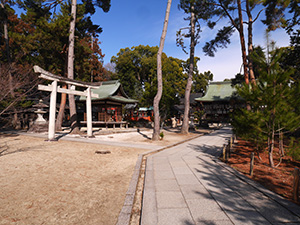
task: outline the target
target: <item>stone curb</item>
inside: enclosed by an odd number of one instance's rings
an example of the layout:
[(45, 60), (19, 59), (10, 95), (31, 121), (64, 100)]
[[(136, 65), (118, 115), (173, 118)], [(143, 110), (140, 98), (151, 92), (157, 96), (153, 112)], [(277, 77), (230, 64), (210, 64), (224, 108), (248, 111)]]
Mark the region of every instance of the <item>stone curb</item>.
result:
[[(174, 144), (163, 147), (155, 150), (151, 150), (143, 153), (139, 155), (134, 171), (132, 178), (130, 182), (129, 187), (126, 194), (124, 204), (120, 212), (117, 223), (116, 225), (129, 225), (130, 223), (131, 214), (134, 202), (134, 197), (136, 192), (138, 180), (141, 175), (140, 173), (142, 162), (143, 157), (146, 157), (146, 164), (145, 173), (147, 169), (147, 159), (148, 155), (151, 155), (170, 148), (181, 144), (191, 140), (195, 139), (204, 135), (206, 134), (201, 134), (194, 137), (178, 142)], [(212, 132), (212, 131), (208, 133), (208, 134)]]

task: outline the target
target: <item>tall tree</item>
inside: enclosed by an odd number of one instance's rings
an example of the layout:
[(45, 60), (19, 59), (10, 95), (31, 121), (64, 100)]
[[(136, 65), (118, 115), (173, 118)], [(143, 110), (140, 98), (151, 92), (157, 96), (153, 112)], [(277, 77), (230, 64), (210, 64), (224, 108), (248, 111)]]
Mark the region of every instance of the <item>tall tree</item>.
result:
[[(19, 40), (22, 35), (24, 39), (32, 34), (32, 30), (28, 24), (18, 18), (11, 6), (13, 5), (14, 1), (0, 1), (0, 12), (1, 24), (3, 23), (3, 28), (1, 25), (0, 33), (5, 34), (0, 36), (0, 50), (1, 48), (0, 57), (1, 62), (0, 69), (1, 83), (3, 84), (3, 88), (1, 90), (0, 116), (5, 113), (9, 116), (9, 123), (15, 128), (21, 128), (22, 124), (18, 116), (17, 111), (25, 111), (21, 107), (27, 104), (30, 105), (29, 101), (25, 104), (25, 98), (29, 92), (33, 93), (32, 88), (28, 88), (31, 90), (25, 90), (29, 87), (35, 87), (36, 83), (36, 78), (29, 72), (33, 69), (28, 65), (28, 61), (21, 61), (24, 54), (21, 41), (20, 43)], [(26, 31), (23, 34), (22, 31)], [(27, 46), (27, 43), (23, 44)]]
[(192, 86), (192, 82), (194, 70), (194, 62), (195, 42), (195, 20), (194, 7), (192, 4), (191, 9), (191, 17), (190, 21), (191, 25), (190, 40), (190, 58), (189, 56), (190, 63), (188, 75), (188, 78), (185, 91), (184, 106), (184, 112), (183, 121), (181, 129), (181, 133), (184, 134), (190, 133), (189, 132), (189, 120), (190, 100), (190, 94)]
[[(157, 92), (157, 57), (158, 47), (152, 47), (139, 45), (131, 48), (120, 49), (119, 53), (110, 60), (115, 64), (116, 79), (119, 79), (126, 93), (131, 97), (138, 100), (141, 106), (146, 107), (153, 106), (153, 100)], [(189, 64), (189, 62), (178, 59), (177, 58), (169, 57), (164, 53), (162, 53), (162, 72), (163, 88), (162, 95), (159, 106), (161, 121), (162, 121), (169, 116), (174, 116), (174, 105), (179, 104), (180, 98), (184, 97), (185, 88), (188, 76), (186, 72)], [(197, 78), (198, 84), (204, 85), (204, 89), (207, 83), (204, 84), (201, 80)], [(195, 77), (196, 75), (197, 67), (195, 69)], [(196, 89), (201, 89), (200, 85)], [(197, 77), (201, 75), (197, 73)]]
[(153, 47), (140, 45), (129, 48), (120, 49), (116, 56), (111, 57), (111, 62), (115, 64), (115, 69), (117, 74), (117, 78), (119, 79), (127, 94), (132, 98), (140, 100), (143, 95), (144, 91), (144, 87), (146, 83), (150, 83), (154, 88), (154, 77), (156, 76), (157, 62), (157, 57), (158, 47)]
[(296, 27), (299, 26), (300, 22), (300, 11), (299, 0), (267, 0), (263, 3), (266, 8), (265, 14), (266, 16), (263, 22), (267, 25), (269, 30), (271, 31), (281, 27), (285, 28), (288, 33), (290, 34), (294, 31), (295, 27), (296, 29), (300, 29)]
[(240, 38), (241, 49), (242, 53), (242, 58), (244, 71), (245, 81), (246, 84), (249, 84), (249, 73), (248, 69), (247, 56), (245, 44), (244, 30), (243, 25), (242, 9), (241, 4), (241, 0), (237, 0), (238, 10), (238, 18), (239, 24), (237, 25)]
[[(68, 78), (73, 79), (74, 79), (74, 44), (76, 17), (76, 10), (77, 2), (76, 0), (72, 0), (71, 7), (71, 17), (70, 26), (69, 39), (68, 60)], [(69, 95), (69, 104), (70, 112), (71, 128), (73, 133), (78, 133), (79, 131), (79, 127), (77, 123), (77, 116), (74, 95)], [(97, 0), (95, 4), (97, 6), (98, 6), (103, 9), (104, 12), (108, 12), (110, 8), (110, 0)], [(86, 5), (92, 14), (96, 11), (95, 10), (93, 2), (89, 0), (86, 0)]]
[[(238, 31), (240, 41), (244, 74), (244, 79), (247, 84), (250, 82), (255, 85), (255, 77), (252, 63), (250, 55), (252, 54), (253, 50), (253, 23), (257, 21), (263, 9), (258, 11), (254, 17), (253, 12), (256, 7), (262, 3), (258, 0), (252, 1), (246, 0), (243, 7), (241, 0), (233, 1), (219, 0), (212, 3), (217, 7), (213, 14), (217, 17), (216, 21), (225, 18), (229, 19), (230, 23), (228, 26), (224, 26), (223, 28), (219, 30), (215, 38), (212, 40), (206, 43), (203, 49), (206, 54), (213, 57), (218, 48), (223, 48), (230, 44), (230, 38), (234, 31)], [(248, 25), (248, 51), (247, 53), (246, 46), (244, 30), (244, 24)], [(216, 22), (211, 22), (211, 29), (216, 25)], [(244, 17), (248, 18), (248, 20), (243, 20)], [(244, 11), (247, 14), (243, 14)], [(234, 15), (237, 14), (237, 16)]]
[(153, 102), (154, 116), (154, 127), (153, 131), (152, 140), (159, 140), (160, 128), (160, 122), (159, 105), (162, 95), (163, 88), (162, 73), (162, 56), (165, 39), (166, 37), (168, 24), (170, 11), (172, 0), (168, 0), (167, 5), (162, 34), (161, 36), (160, 43), (157, 55), (157, 93), (155, 97)]
[[(6, 58), (8, 67), (7, 66), (8, 81), (10, 82), (8, 82), (10, 94), (12, 98), (16, 98), (15, 97), (12, 73), (11, 72), (11, 63), (10, 48), (9, 44), (8, 27), (8, 13), (7, 11), (9, 7), (8, 3), (10, 2), (6, 1), (1, 1), (0, 4), (0, 11), (2, 16), (3, 26), (3, 31), (4, 35), (5, 45)], [(17, 115), (15, 107), (12, 107), (15, 113), (14, 112), (13, 122), (13, 126), (15, 127), (17, 123)]]
[(189, 61), (190, 63), (188, 73), (188, 77), (185, 91), (184, 106), (185, 104), (184, 110), (183, 123), (181, 129), (181, 134), (187, 134), (189, 131), (189, 121), (190, 99), (190, 95), (192, 87), (193, 78), (194, 70), (194, 64), (195, 62), (194, 57), (195, 47), (200, 37), (199, 32), (200, 34), (200, 24), (198, 20), (201, 19), (207, 21), (210, 17), (213, 9), (213, 5), (206, 2), (191, 0), (181, 0), (179, 6), (184, 12), (191, 15), (187, 18), (190, 22), (190, 26), (186, 34), (182, 33), (185, 28), (180, 29), (177, 33), (177, 44), (182, 47), (182, 48), (186, 53), (184, 44), (183, 37), (187, 37), (190, 38), (190, 52)]
[[(74, 45), (75, 39), (74, 41), (75, 35), (75, 30), (76, 16), (76, 12), (77, 0), (72, 0), (71, 7), (71, 18), (69, 34), (69, 40), (68, 59), (68, 68), (67, 72), (69, 80), (70, 79), (74, 79)], [(78, 133), (79, 131), (79, 127), (77, 123), (77, 115), (75, 102), (74, 95), (69, 94), (69, 100), (70, 116), (71, 128), (73, 133)]]

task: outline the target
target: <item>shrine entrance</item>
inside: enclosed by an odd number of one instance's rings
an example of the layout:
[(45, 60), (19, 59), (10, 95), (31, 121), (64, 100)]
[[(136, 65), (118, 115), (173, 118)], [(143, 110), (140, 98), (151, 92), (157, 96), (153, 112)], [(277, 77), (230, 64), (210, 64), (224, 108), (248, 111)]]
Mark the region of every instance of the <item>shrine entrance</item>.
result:
[[(86, 111), (87, 133), (87, 137), (93, 137), (92, 126), (92, 106), (91, 101), (92, 97), (94, 98), (98, 98), (98, 94), (91, 92), (91, 89), (95, 89), (99, 88), (99, 84), (86, 83), (58, 76), (44, 70), (38, 66), (34, 66), (34, 72), (40, 74), (39, 77), (40, 78), (52, 81), (52, 82), (49, 86), (43, 85), (38, 85), (38, 90), (51, 92), (50, 99), (49, 119), (48, 134), (48, 140), (51, 141), (55, 140), (55, 127), (56, 113), (57, 93), (62, 93), (80, 96), (84, 96), (86, 99)], [(63, 83), (68, 85), (69, 87), (68, 89), (62, 88), (57, 83)], [(84, 88), (84, 91), (80, 91), (76, 90), (77, 87)]]

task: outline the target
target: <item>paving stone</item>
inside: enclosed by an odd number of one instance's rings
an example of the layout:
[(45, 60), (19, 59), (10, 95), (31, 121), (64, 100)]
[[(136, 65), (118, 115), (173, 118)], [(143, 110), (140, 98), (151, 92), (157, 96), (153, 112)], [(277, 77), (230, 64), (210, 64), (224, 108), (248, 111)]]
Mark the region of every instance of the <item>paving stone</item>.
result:
[(154, 178), (155, 180), (166, 179), (175, 179), (175, 176), (172, 170), (164, 170), (162, 171), (155, 171), (154, 174)]
[(176, 179), (178, 184), (180, 185), (184, 185), (191, 184), (189, 185), (199, 184), (199, 183), (198, 179), (193, 175), (195, 174), (176, 174)]
[(199, 211), (194, 210), (193, 212), (192, 210), (192, 216), (194, 220), (199, 221), (220, 221), (218, 222), (225, 221), (230, 221), (230, 220), (226, 214), (222, 211), (204, 211), (206, 210), (201, 211), (197, 210)]
[(155, 161), (153, 165), (153, 170), (157, 171), (166, 170), (171, 170), (171, 168), (170, 164), (167, 163), (155, 164)]
[(141, 222), (142, 225), (156, 225), (157, 223), (157, 205), (156, 198), (155, 185), (154, 180), (153, 171), (149, 171), (147, 170), (146, 172), (144, 188), (143, 199), (143, 208), (141, 216), (142, 219)]
[(215, 221), (211, 220), (206, 220), (204, 221), (196, 221), (196, 225), (233, 225), (233, 223), (229, 220), (220, 220), (222, 221), (214, 220)]
[(147, 171), (151, 170), (152, 172), (153, 168), (153, 157), (148, 157), (146, 163), (146, 169)]
[(293, 214), (285, 208), (280, 205), (272, 200), (268, 199), (263, 199), (265, 200), (259, 200), (252, 202), (253, 206), (266, 218), (271, 222), (274, 223), (289, 223), (296, 222), (300, 224), (300, 218), (297, 216)]
[(186, 208), (178, 208), (174, 209), (160, 209), (158, 212), (158, 225), (183, 225), (194, 224), (194, 223), (190, 214), (189, 210)]
[(191, 212), (194, 212), (194, 215), (203, 214), (201, 213), (209, 211), (218, 212), (223, 212), (219, 205), (218, 204), (215, 200), (210, 197), (212, 196), (206, 195), (208, 196), (203, 196), (203, 198), (199, 199), (186, 199), (186, 201)]
[(176, 161), (171, 161), (170, 159), (170, 165), (173, 167), (186, 167), (187, 166), (185, 162), (182, 160), (178, 161), (180, 160)]
[(183, 195), (185, 199), (201, 199), (206, 196), (210, 196), (209, 192), (205, 189), (203, 185), (199, 184), (194, 184), (196, 185), (180, 185), (180, 188)]
[(155, 156), (155, 154), (152, 158), (155, 164), (158, 164), (168, 162), (168, 160), (169, 160), (167, 156)]
[(157, 192), (166, 191), (180, 191), (179, 185), (178, 184), (176, 180), (174, 179), (167, 179), (169, 180), (163, 179), (159, 179), (161, 180), (157, 179), (155, 183), (155, 187)]
[(189, 225), (195, 224), (216, 225), (272, 224), (300, 224), (300, 220), (293, 212), (300, 215), (300, 207), (287, 203), (276, 195), (253, 182), (227, 166), (216, 158), (221, 152), (223, 144), (226, 143), (231, 134), (230, 129), (224, 128), (209, 135), (203, 136), (155, 154), (152, 160), (153, 171), (148, 171), (151, 167), (147, 168), (141, 221), (143, 225), (165, 224), (176, 225), (178, 224)]
[(201, 162), (200, 159), (197, 158), (193, 156), (186, 156), (188, 157), (183, 157), (184, 162), (190, 166), (196, 165), (200, 165)]
[(191, 171), (189, 167), (185, 166), (183, 167), (173, 167), (173, 171), (175, 175), (178, 174), (193, 174), (193, 172)]
[(257, 225), (261, 224), (266, 225), (272, 224), (270, 222), (259, 213), (255, 211), (226, 211), (226, 213), (231, 220), (234, 224)]
[(163, 208), (187, 208), (187, 206), (183, 197), (180, 191), (166, 191), (162, 192), (156, 192), (157, 202), (157, 207), (158, 209)]
[(209, 193), (212, 194), (213, 197), (224, 210), (235, 211), (255, 211), (255, 208), (251, 205), (246, 201), (239, 196), (235, 194), (228, 195), (220, 193), (212, 192)]

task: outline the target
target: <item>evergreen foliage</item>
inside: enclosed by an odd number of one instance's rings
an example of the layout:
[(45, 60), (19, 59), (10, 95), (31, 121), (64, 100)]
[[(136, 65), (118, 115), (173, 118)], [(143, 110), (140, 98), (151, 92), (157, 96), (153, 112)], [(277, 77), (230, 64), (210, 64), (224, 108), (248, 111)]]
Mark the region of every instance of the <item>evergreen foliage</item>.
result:
[(270, 62), (265, 62), (265, 57), (261, 57), (257, 54), (254, 53), (253, 58), (256, 65), (259, 65), (259, 76), (256, 86), (250, 86), (245, 84), (240, 88), (238, 88), (239, 95), (251, 106), (251, 110), (243, 109), (235, 113), (233, 125), (238, 135), (254, 143), (261, 148), (262, 145), (268, 141), (268, 146), (270, 166), (274, 167), (273, 156), (274, 145), (276, 136), (279, 137), (280, 133), (289, 133), (294, 131), (299, 128), (300, 117), (296, 110), (297, 99), (294, 94), (295, 89), (291, 78), (293, 74), (294, 70), (290, 68), (283, 69), (281, 65), (282, 56), (284, 52), (284, 49), (278, 49), (271, 53)]
[[(0, 29), (0, 59), (1, 83), (5, 85), (0, 94), (0, 114), (16, 112), (22, 112), (25, 106), (30, 107), (33, 103), (30, 99), (38, 97), (36, 94), (37, 77), (32, 70), (33, 65), (38, 65), (47, 70), (57, 75), (66, 76), (67, 62), (69, 28), (70, 24), (70, 1), (50, 1), (39, 0), (37, 1), (28, 0), (24, 1), (18, 1), (18, 6), (22, 8), (23, 12), (18, 16), (13, 8), (14, 1), (4, 1), (4, 5), (0, 7), (1, 12), (0, 18), (7, 20), (8, 42), (3, 35), (5, 29), (2, 22)], [(95, 12), (87, 7), (88, 2), (83, 2), (77, 5), (77, 14), (75, 36), (76, 34), (75, 51), (75, 79), (86, 81), (100, 81), (110, 79), (109, 75), (103, 67), (103, 55), (100, 47), (100, 43), (97, 37), (102, 32), (102, 28), (92, 22), (91, 15)], [(108, 0), (102, 1), (98, 0), (93, 6), (100, 6), (105, 12), (109, 9), (110, 3)]]
[[(159, 47), (153, 47), (140, 45), (129, 48), (121, 49), (117, 55), (117, 56), (112, 57), (111, 62), (115, 64), (116, 74), (117, 79), (119, 79), (123, 86), (125, 91), (131, 98), (138, 99), (141, 105), (147, 107), (152, 106), (153, 100), (157, 91), (156, 63), (156, 55)], [(162, 58), (163, 91), (162, 98), (160, 102), (160, 109), (162, 117), (165, 117), (171, 113), (174, 105), (179, 103), (179, 99), (183, 97), (187, 80), (187, 69), (189, 64), (189, 60), (185, 61), (171, 57), (167, 57), (167, 55), (163, 53)], [(193, 91), (198, 92), (205, 92), (208, 81), (211, 80), (213, 75), (209, 72), (205, 72), (204, 74), (199, 74), (196, 66), (194, 73)], [(194, 59), (199, 61), (199, 58)]]

